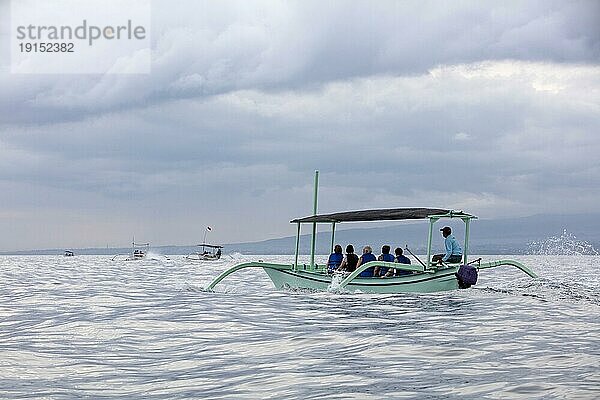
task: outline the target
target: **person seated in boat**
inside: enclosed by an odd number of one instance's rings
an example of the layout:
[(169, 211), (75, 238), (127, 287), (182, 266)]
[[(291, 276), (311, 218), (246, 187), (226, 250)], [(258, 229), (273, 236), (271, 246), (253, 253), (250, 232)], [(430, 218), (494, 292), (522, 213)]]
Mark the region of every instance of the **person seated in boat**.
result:
[(342, 249), (341, 245), (337, 244), (336, 244), (334, 248), (334, 252), (330, 254), (327, 264), (327, 271), (328, 273), (332, 273), (341, 265), (344, 258), (343, 256)]
[[(389, 245), (383, 245), (381, 251), (382, 254), (378, 256), (377, 260), (379, 261), (390, 262), (394, 262), (394, 257), (390, 252), (391, 249)], [(376, 266), (374, 269), (374, 276), (379, 277), (385, 276), (388, 272), (389, 268), (381, 266)]]
[[(369, 246), (365, 246), (363, 249), (363, 253), (359, 259), (357, 266), (357, 268), (364, 264), (368, 262), (375, 261), (377, 260), (375, 256), (372, 253), (372, 248)], [(374, 275), (374, 267), (370, 267), (365, 270), (358, 275), (361, 277), (373, 277)]]
[(462, 258), (462, 249), (454, 236), (452, 232), (450, 227), (447, 226), (439, 230), (443, 233), (442, 234), (445, 239), (444, 243), (445, 247), (445, 254), (437, 254), (432, 257), (432, 262), (440, 264), (445, 263), (457, 263), (461, 262)]
[[(395, 263), (406, 264), (411, 264), (411, 262), (409, 258), (403, 255), (403, 249), (399, 247), (395, 249), (395, 256), (394, 261)], [(399, 269), (394, 269), (393, 271), (391, 270), (384, 276), (386, 277), (390, 277), (394, 275), (399, 276), (408, 275), (412, 274), (412, 272), (407, 270)]]
[(341, 264), (336, 271), (341, 271), (352, 272), (356, 269), (358, 262), (358, 256), (354, 252), (354, 248), (352, 244), (348, 244), (346, 248), (346, 255), (343, 260)]

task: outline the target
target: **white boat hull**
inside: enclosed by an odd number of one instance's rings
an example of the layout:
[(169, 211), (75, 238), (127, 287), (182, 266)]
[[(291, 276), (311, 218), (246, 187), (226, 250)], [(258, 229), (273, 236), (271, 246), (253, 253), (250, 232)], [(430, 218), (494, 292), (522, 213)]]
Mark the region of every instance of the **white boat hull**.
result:
[[(381, 293), (411, 293), (416, 292), (423, 293), (453, 290), (458, 289), (458, 281), (455, 275), (457, 268), (453, 267), (443, 270), (439, 270), (434, 273), (417, 273), (403, 276), (386, 278), (355, 278), (344, 289), (350, 292)], [(316, 290), (321, 291), (335, 289), (335, 282), (332, 287), (333, 276), (310, 271), (304, 271), (282, 270), (270, 268), (263, 268), (277, 289), (292, 288)]]
[(192, 261), (215, 261), (220, 259), (222, 257), (215, 255), (208, 255), (196, 254), (192, 254), (185, 257), (185, 259)]

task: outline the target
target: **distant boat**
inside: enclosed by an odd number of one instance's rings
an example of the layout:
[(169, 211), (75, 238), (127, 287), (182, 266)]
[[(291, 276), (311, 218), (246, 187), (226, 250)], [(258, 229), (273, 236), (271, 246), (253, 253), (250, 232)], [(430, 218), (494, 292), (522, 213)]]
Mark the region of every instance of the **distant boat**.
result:
[(200, 251), (189, 254), (184, 258), (193, 261), (211, 261), (218, 260), (221, 258), (223, 246), (210, 244), (206, 243), (206, 237), (208, 232), (213, 230), (210, 226), (207, 226), (204, 235), (202, 244), (196, 246), (201, 247)]
[(134, 238), (132, 242), (131, 252), (126, 254), (118, 254), (114, 255), (111, 259), (113, 261), (140, 261), (148, 259), (151, 260), (159, 260), (164, 259), (169, 260), (169, 258), (163, 255), (156, 255), (149, 257), (148, 254), (150, 243), (136, 243)]
[(65, 250), (64, 255), (66, 257), (71, 257), (75, 256), (74, 252), (69, 250)]
[(114, 261), (116, 260), (125, 261), (139, 261), (145, 259), (147, 255), (150, 244), (148, 243), (135, 243), (135, 238), (132, 242), (131, 252), (127, 254), (116, 254), (110, 259)]
[(185, 258), (189, 260), (196, 261), (209, 261), (218, 260), (221, 258), (223, 246), (203, 243), (196, 246), (201, 247), (200, 251), (188, 254)]
[(114, 261), (116, 260), (125, 261), (139, 261), (145, 259), (147, 255), (149, 249), (150, 243), (136, 243), (133, 239), (132, 244), (131, 252), (127, 254), (116, 254), (110, 259)]

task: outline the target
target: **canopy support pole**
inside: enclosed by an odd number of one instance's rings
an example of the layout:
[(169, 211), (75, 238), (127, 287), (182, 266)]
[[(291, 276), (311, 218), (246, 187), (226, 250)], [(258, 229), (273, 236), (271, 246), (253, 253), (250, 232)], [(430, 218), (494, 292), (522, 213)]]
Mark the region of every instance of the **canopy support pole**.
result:
[(463, 220), (465, 224), (465, 236), (464, 247), (463, 264), (468, 264), (468, 254), (469, 248), (470, 222), (470, 218), (466, 218)]
[(298, 271), (298, 265), (299, 249), (299, 245), (301, 229), (301, 225), (299, 221), (297, 224), (296, 246), (295, 244), (295, 255), (294, 270)]
[[(317, 223), (313, 221), (312, 228), (311, 248), (310, 265), (310, 269), (313, 270), (315, 269), (315, 265), (314, 261), (315, 255), (316, 233), (316, 229)], [(317, 215), (318, 188), (319, 170), (315, 170), (314, 187), (314, 194), (313, 211), (313, 215)]]
[(332, 231), (331, 242), (331, 246), (330, 253), (333, 253), (334, 249), (335, 235), (335, 230), (336, 224), (334, 221), (332, 224)]
[(429, 220), (430, 221), (429, 226), (428, 238), (427, 251), (427, 259), (426, 264), (428, 269), (432, 264), (431, 259), (432, 253), (431, 255), (432, 241), (433, 226), (435, 223), (440, 218), (430, 217)]

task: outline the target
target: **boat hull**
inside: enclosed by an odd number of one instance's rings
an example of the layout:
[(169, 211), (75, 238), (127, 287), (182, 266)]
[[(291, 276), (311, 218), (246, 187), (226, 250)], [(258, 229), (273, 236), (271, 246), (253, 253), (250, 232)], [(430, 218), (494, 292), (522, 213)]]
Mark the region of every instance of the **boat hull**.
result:
[(192, 261), (216, 261), (220, 259), (220, 256), (199, 255), (198, 255), (194, 255), (196, 256), (186, 256), (185, 259)]
[[(457, 268), (451, 267), (431, 273), (417, 273), (405, 276), (386, 278), (356, 278), (346, 285), (345, 290), (350, 292), (379, 293), (412, 293), (416, 292), (423, 293), (445, 291), (459, 289), (458, 282), (455, 275)], [(333, 276), (323, 274), (318, 272), (302, 270), (298, 271), (263, 268), (277, 289), (291, 288), (315, 290), (321, 291), (335, 289), (335, 281), (332, 286)]]
[[(255, 268), (263, 269), (269, 277), (277, 289), (294, 288), (322, 291), (331, 290), (371, 293), (427, 293), (459, 289), (459, 283), (456, 274), (460, 267), (459, 265), (441, 266), (436, 266), (437, 269), (419, 270), (419, 266), (401, 265), (385, 262), (374, 261), (366, 263), (353, 272), (344, 277), (337, 275), (326, 275), (321, 269), (313, 270), (305, 268), (296, 269), (294, 264), (283, 264), (267, 263), (260, 262), (248, 262), (235, 265), (220, 274), (206, 287), (206, 291), (211, 291), (224, 279), (230, 275), (242, 269)], [(360, 278), (359, 274), (367, 269), (376, 266), (391, 268), (399, 268), (413, 273), (402, 276), (386, 278)], [(478, 258), (475, 269), (480, 270), (505, 266), (513, 266), (535, 279), (538, 275), (520, 262), (508, 259), (483, 262)]]

